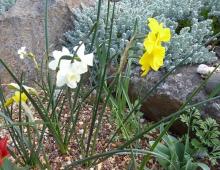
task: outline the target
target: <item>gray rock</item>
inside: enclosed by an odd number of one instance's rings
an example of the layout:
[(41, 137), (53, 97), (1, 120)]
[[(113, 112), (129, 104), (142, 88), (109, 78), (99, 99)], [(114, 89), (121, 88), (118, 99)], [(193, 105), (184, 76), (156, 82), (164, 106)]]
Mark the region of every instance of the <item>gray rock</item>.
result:
[(206, 90), (209, 95), (213, 90), (215, 90), (220, 84), (220, 73), (214, 73), (209, 79), (206, 85)]
[(214, 50), (218, 58), (220, 58), (220, 46), (217, 46), (217, 48), (216, 46)]
[[(35, 72), (33, 63), (27, 60), (21, 61), (17, 55), (17, 51), (20, 47), (25, 46), (37, 56), (37, 61), (41, 61), (44, 55), (45, 51), (44, 24), (44, 1), (40, 0), (17, 0), (15, 5), (2, 15), (0, 15), (0, 51), (1, 57), (15, 72), (19, 73), (23, 70), (27, 75), (29, 80), (35, 79)], [(81, 2), (82, 3), (87, 4), (91, 4), (92, 0), (49, 0), (48, 23), (49, 39), (50, 51), (53, 51), (55, 49), (60, 49), (60, 39), (62, 39), (64, 33), (72, 28), (72, 14), (71, 12), (72, 8), (79, 6)], [(11, 80), (10, 76), (4, 71), (0, 65), (0, 78), (4, 83), (12, 81)]]
[(220, 102), (219, 100), (216, 102), (214, 102), (207, 104), (204, 110), (205, 112), (206, 113), (213, 118), (217, 120), (218, 123), (220, 123)]
[[(185, 66), (180, 68), (179, 68), (172, 74), (156, 89), (152, 95), (143, 101), (141, 109), (147, 119), (153, 121), (158, 121), (172, 113), (176, 112), (192, 93), (194, 89), (198, 88), (203, 79), (196, 72), (197, 66)], [(133, 71), (131, 78), (131, 81), (129, 89), (129, 95), (132, 100), (139, 98), (143, 98), (146, 94), (162, 77), (165, 73), (161, 71), (156, 72), (150, 71), (146, 77), (140, 77), (140, 68), (136, 67)], [(206, 116), (208, 115), (216, 119), (220, 124), (220, 110), (219, 103), (220, 105), (220, 100), (210, 103), (205, 106), (201, 107), (202, 115)], [(202, 89), (193, 99), (193, 103), (205, 100), (208, 96), (205, 89)], [(177, 122), (174, 129), (176, 133), (183, 133), (185, 127), (179, 122)]]

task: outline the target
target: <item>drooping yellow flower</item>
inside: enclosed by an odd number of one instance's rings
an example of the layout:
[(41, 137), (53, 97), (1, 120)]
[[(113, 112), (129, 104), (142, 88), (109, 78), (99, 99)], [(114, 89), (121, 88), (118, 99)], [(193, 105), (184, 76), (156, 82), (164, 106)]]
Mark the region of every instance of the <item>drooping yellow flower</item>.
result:
[(20, 92), (21, 91), (16, 91), (12, 97), (6, 100), (6, 102), (4, 104), (5, 107), (7, 107), (14, 103), (15, 101), (17, 103), (22, 102), (26, 103), (26, 102), (28, 98), (25, 94)]
[[(28, 98), (24, 92), (21, 92), (21, 89), (19, 85), (14, 83), (9, 83), (11, 84), (6, 84), (10, 90), (11, 89), (16, 90), (13, 96), (7, 99), (5, 103), (4, 102), (4, 107), (7, 107), (13, 104), (13, 103), (20, 104), (23, 109), (25, 114), (29, 119), (29, 121), (33, 122), (34, 120), (33, 113), (29, 107), (26, 102), (27, 102)], [(34, 95), (38, 95), (36, 90), (34, 88), (23, 85), (22, 85), (25, 90), (30, 94)]]
[(11, 105), (12, 103), (13, 105), (14, 100), (11, 98), (9, 98), (9, 100), (8, 98), (4, 104), (4, 107), (7, 107)]
[(146, 51), (140, 59), (139, 62), (141, 66), (142, 72), (143, 70), (142, 76), (144, 76), (148, 73), (150, 69), (153, 69), (154, 71), (158, 71), (159, 68), (163, 65), (163, 61), (165, 56), (165, 49), (161, 44), (161, 42), (166, 42), (170, 41), (171, 36), (170, 29), (168, 28), (163, 28), (163, 24), (158, 22), (157, 20), (153, 18), (149, 18), (149, 23), (148, 25), (151, 31), (147, 36), (144, 41), (144, 46), (146, 50)]

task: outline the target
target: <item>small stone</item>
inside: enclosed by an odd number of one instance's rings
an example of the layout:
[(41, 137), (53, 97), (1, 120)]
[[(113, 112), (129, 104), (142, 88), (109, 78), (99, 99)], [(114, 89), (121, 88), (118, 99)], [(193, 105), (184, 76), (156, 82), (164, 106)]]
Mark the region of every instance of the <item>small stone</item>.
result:
[(114, 148), (116, 148), (118, 146), (114, 143), (113, 143), (110, 145)]
[(66, 158), (65, 156), (65, 161), (71, 161), (71, 157), (67, 156)]
[[(210, 67), (204, 64), (200, 64), (197, 69), (197, 73), (201, 74), (202, 75), (207, 75), (212, 72), (214, 71), (215, 67)], [(219, 69), (215, 70), (218, 71), (219, 71)]]
[(141, 118), (140, 121), (140, 123), (144, 123), (145, 119)]
[(79, 132), (80, 135), (83, 135), (84, 131), (84, 129), (80, 129)]
[(81, 121), (78, 122), (79, 125), (83, 125), (83, 122)]
[(66, 165), (70, 165), (71, 163), (70, 159), (69, 161), (66, 162)]

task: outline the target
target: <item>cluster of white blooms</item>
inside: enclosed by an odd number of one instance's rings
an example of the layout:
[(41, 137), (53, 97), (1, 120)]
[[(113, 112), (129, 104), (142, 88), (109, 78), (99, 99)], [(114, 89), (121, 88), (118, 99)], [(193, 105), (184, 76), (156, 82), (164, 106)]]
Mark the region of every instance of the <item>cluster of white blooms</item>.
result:
[[(80, 80), (82, 74), (86, 73), (88, 70), (88, 66), (93, 66), (93, 60), (94, 56), (93, 53), (87, 54), (85, 54), (85, 45), (80, 42), (81, 45), (73, 47), (73, 53), (70, 52), (66, 47), (62, 47), (62, 51), (58, 51), (58, 50), (53, 51), (52, 56), (54, 58), (48, 65), (51, 70), (57, 71), (56, 82), (57, 87), (61, 87), (65, 85), (66, 85), (71, 88), (76, 88), (77, 84)], [(30, 57), (34, 59), (35, 59), (34, 55), (33, 54), (26, 51), (26, 47), (21, 47), (17, 52), (19, 56), (22, 60), (26, 57)], [(13, 84), (11, 86), (15, 87)]]
[[(87, 54), (85, 54), (85, 46), (83, 43), (82, 45), (74, 47), (74, 49), (73, 47), (74, 53), (70, 53), (70, 52), (67, 48), (63, 47), (61, 51), (56, 51), (58, 50), (53, 51), (53, 56), (54, 60), (52, 60), (49, 64), (49, 68), (52, 70), (57, 70), (57, 72), (56, 83), (57, 87), (61, 87), (65, 85), (66, 85), (71, 88), (76, 88), (77, 84), (80, 80), (81, 76), (81, 74), (86, 73), (88, 70), (88, 66), (93, 66), (93, 53)], [(70, 58), (61, 58), (64, 57), (66, 56)]]

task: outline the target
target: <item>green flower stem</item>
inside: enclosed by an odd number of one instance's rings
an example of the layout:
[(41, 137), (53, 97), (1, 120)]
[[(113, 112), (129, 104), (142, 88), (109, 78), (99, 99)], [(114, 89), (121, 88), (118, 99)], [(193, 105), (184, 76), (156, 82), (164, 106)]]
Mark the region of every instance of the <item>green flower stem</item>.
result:
[[(98, 94), (96, 100), (95, 106), (93, 110), (92, 120), (91, 127), (89, 133), (87, 145), (86, 150), (86, 157), (88, 156), (90, 147), (90, 143), (92, 139), (92, 137), (93, 131), (95, 127), (95, 123), (97, 115), (98, 107), (101, 100), (101, 96), (103, 89), (104, 82), (107, 68), (107, 64), (108, 58), (110, 54), (110, 47), (112, 39), (112, 33), (114, 20), (115, 2), (114, 3), (113, 8), (113, 12), (112, 16), (111, 21), (110, 35), (108, 43), (107, 55), (106, 55), (104, 63), (104, 67), (101, 71), (100, 73), (101, 77), (99, 84), (100, 85), (99, 87)], [(101, 4), (101, 0), (99, 0), (98, 15), (97, 21), (99, 19)], [(93, 152), (92, 150), (91, 152)], [(94, 34), (95, 36), (95, 33)]]

